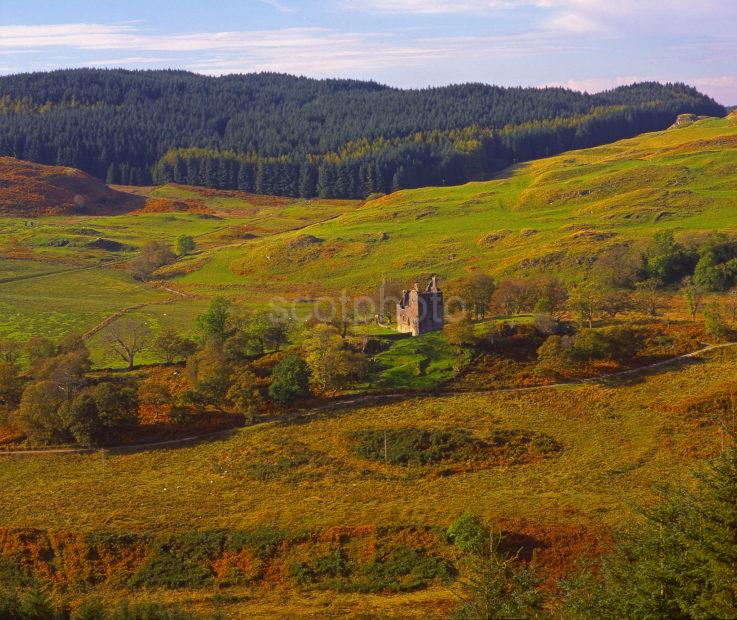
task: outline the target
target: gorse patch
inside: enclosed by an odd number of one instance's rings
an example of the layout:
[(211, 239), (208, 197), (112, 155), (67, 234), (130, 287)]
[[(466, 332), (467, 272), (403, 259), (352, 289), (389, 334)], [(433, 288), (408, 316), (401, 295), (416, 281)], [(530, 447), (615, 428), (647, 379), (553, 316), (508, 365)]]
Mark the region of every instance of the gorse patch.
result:
[(393, 465), (429, 465), (445, 463), (498, 460), (506, 462), (523, 462), (526, 458), (537, 455), (542, 456), (558, 452), (562, 447), (557, 441), (546, 435), (530, 431), (511, 429), (494, 429), (487, 439), (482, 439), (463, 429), (438, 430), (433, 429), (405, 428), (384, 430), (364, 430), (353, 432), (348, 437), (353, 453), (361, 458), (376, 461), (384, 461)]
[(298, 562), (290, 565), (290, 575), (300, 585), (316, 585), (322, 588), (345, 592), (369, 593), (374, 592), (404, 592), (423, 588), (436, 581), (447, 582), (456, 575), (456, 569), (447, 559), (430, 555), (424, 550), (403, 545), (393, 549), (378, 553), (370, 563), (351, 562), (341, 548), (310, 562)]
[(394, 465), (425, 465), (454, 460), (466, 460), (481, 456), (486, 445), (465, 430), (432, 430), (413, 428), (378, 430), (364, 430), (351, 433), (349, 437), (353, 451), (359, 457), (370, 460), (385, 461)]

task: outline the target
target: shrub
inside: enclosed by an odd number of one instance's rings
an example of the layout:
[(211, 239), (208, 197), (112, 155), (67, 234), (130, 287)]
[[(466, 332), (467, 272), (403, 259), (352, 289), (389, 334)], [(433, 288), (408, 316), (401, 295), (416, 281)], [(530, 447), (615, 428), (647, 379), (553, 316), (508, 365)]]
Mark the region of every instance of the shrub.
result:
[(256, 557), (263, 560), (267, 559), (273, 556), (283, 542), (289, 539), (288, 533), (269, 526), (255, 528), (255, 529), (247, 531), (238, 531), (231, 534), (226, 541), (225, 546), (226, 551), (236, 553), (244, 549), (248, 549), (253, 552)]
[(178, 588), (197, 587), (210, 583), (213, 578), (210, 563), (221, 554), (225, 541), (225, 535), (220, 532), (189, 532), (180, 537), (163, 540), (156, 545), (154, 552), (129, 580), (129, 585), (136, 588), (141, 586)]
[(196, 249), (196, 243), (192, 237), (188, 235), (183, 235), (178, 238), (177, 243), (177, 251), (180, 256), (184, 256), (190, 253)]
[(326, 579), (332, 579), (348, 577), (351, 573), (351, 567), (347, 559), (341, 550), (337, 549), (325, 556), (318, 558), (310, 563), (295, 563), (289, 566), (290, 574), (298, 584), (303, 585)]
[(129, 272), (134, 278), (142, 280), (147, 278), (157, 269), (163, 266), (174, 262), (176, 256), (169, 245), (160, 241), (149, 241), (142, 246), (141, 253), (129, 263), (128, 268)]
[(352, 433), (349, 438), (353, 445), (354, 452), (361, 458), (378, 461), (383, 461), (385, 457), (385, 435), (386, 437), (386, 456), (389, 463), (395, 465), (405, 465), (414, 464), (423, 465), (437, 463), (444, 461), (469, 459), (482, 454), (485, 447), (485, 443), (463, 430), (431, 430), (412, 428), (405, 429), (377, 430), (365, 430)]
[(644, 339), (642, 333), (636, 330), (625, 327), (618, 326), (603, 330), (603, 334), (609, 345), (609, 352), (610, 358), (622, 362), (633, 358), (644, 348)]
[(446, 462), (464, 462), (494, 458), (517, 461), (530, 454), (530, 447), (541, 454), (546, 454), (560, 449), (560, 445), (548, 436), (524, 430), (506, 429), (494, 429), (487, 440), (475, 437), (467, 431), (462, 429), (442, 430), (432, 430), (411, 428), (384, 430), (363, 430), (349, 434), (353, 452), (359, 457), (376, 461), (385, 461), (385, 435), (386, 437), (386, 460), (392, 465), (428, 465)]
[(563, 336), (553, 335), (547, 338), (537, 351), (538, 361), (538, 366), (543, 370), (559, 373), (569, 368), (572, 362), (572, 338)]
[(718, 341), (723, 340), (727, 334), (727, 327), (724, 318), (721, 306), (715, 301), (708, 305), (704, 312), (704, 328), (708, 336), (713, 338)]
[(574, 358), (581, 361), (599, 360), (612, 359), (612, 351), (611, 342), (606, 338), (602, 332), (591, 329), (586, 329), (578, 333), (574, 338), (572, 353)]
[(61, 410), (64, 400), (57, 384), (51, 381), (40, 381), (27, 386), (23, 393), (18, 409), (12, 414), (11, 419), (12, 424), (34, 443), (49, 444), (66, 442), (69, 438), (67, 431), (67, 422)]
[(309, 367), (301, 357), (293, 354), (286, 357), (275, 366), (272, 372), (272, 380), (267, 393), (273, 401), (281, 405), (287, 405), (309, 394), (309, 382), (310, 378)]
[(447, 535), (456, 547), (465, 552), (478, 555), (483, 554), (489, 538), (489, 533), (479, 517), (468, 512), (465, 512), (453, 522), (447, 531)]
[(455, 575), (455, 567), (446, 559), (427, 555), (424, 551), (406, 546), (400, 546), (385, 556), (376, 560), (361, 572), (368, 579), (361, 584), (360, 580), (352, 589), (363, 592), (376, 591), (384, 591), (405, 592), (424, 587), (434, 580), (448, 581)]

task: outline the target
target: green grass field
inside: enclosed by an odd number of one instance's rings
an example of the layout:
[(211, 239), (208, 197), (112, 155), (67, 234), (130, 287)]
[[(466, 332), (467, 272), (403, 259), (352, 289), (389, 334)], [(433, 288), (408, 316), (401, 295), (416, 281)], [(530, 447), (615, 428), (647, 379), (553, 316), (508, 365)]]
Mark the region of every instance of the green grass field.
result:
[[(135, 190), (150, 199), (199, 208), (206, 212), (146, 212), (107, 217), (58, 217), (35, 220), (5, 219), (0, 234), (0, 282), (4, 320), (0, 322), (0, 334), (23, 336), (36, 331), (55, 336), (68, 329), (85, 331), (108, 312), (165, 297), (112, 271), (90, 272), (17, 280), (18, 275), (119, 262), (129, 259), (146, 240), (161, 239), (173, 243), (182, 233), (196, 236), (199, 251), (160, 271), (159, 277), (175, 288), (208, 298), (221, 294), (245, 305), (268, 303), (273, 297), (307, 300), (344, 290), (351, 294), (372, 292), (385, 276), (405, 286), (434, 272), (447, 280), (475, 268), (501, 275), (547, 274), (552, 269), (568, 278), (579, 278), (585, 261), (617, 245), (647, 241), (656, 230), (669, 228), (691, 236), (737, 229), (737, 149), (737, 123), (732, 119), (705, 119), (683, 128), (649, 134), (602, 147), (565, 154), (516, 167), (493, 181), (446, 188), (426, 188), (399, 192), (365, 204), (346, 201), (310, 201), (259, 197), (176, 186)], [(186, 322), (202, 307), (182, 300), (174, 312)], [(115, 241), (129, 249), (116, 252), (87, 246), (97, 238)], [(83, 307), (74, 301), (82, 297), (91, 301)], [(2, 260), (20, 254), (27, 260)]]
[(171, 295), (137, 282), (121, 271), (115, 270), (85, 268), (10, 282), (0, 283), (0, 333), (7, 337), (24, 340), (34, 335), (42, 335), (57, 338), (73, 332), (84, 333), (115, 312), (139, 304), (161, 302)]
[[(602, 147), (573, 152), (519, 166), (493, 181), (448, 188), (427, 188), (403, 191), (381, 198), (329, 222), (301, 231), (266, 239), (243, 248), (241, 260), (232, 252), (217, 256), (200, 271), (183, 277), (182, 283), (196, 287), (209, 276), (216, 280), (225, 270), (241, 274), (244, 288), (252, 285), (261, 290), (279, 290), (284, 281), (294, 290), (299, 283), (308, 289), (317, 283), (325, 290), (368, 289), (386, 276), (402, 283), (411, 283), (420, 275), (436, 273), (447, 280), (476, 267), (498, 275), (547, 272), (551, 267), (574, 278), (580, 271), (580, 259), (595, 255), (616, 244), (646, 240), (658, 229), (676, 229), (695, 235), (715, 230), (729, 231), (737, 228), (735, 189), (737, 185), (737, 124), (731, 119), (706, 119), (688, 127), (649, 134)], [(299, 245), (299, 238), (307, 233), (319, 241)]]

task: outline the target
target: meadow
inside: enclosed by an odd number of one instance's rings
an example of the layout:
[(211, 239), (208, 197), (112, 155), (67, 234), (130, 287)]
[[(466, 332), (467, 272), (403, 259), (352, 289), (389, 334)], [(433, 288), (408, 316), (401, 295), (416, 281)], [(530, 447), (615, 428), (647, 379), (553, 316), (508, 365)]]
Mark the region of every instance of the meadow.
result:
[[(724, 119), (704, 119), (687, 126), (516, 166), (495, 180), (453, 187), (406, 190), (366, 202), (286, 199), (170, 185), (157, 188), (122, 188), (145, 199), (141, 210), (114, 216), (62, 216), (37, 219), (3, 218), (0, 233), (0, 280), (5, 321), (0, 323), (1, 335), (59, 334), (71, 328), (84, 333), (107, 313), (146, 302), (162, 301), (166, 296), (117, 273), (146, 240), (157, 239), (172, 243), (184, 233), (195, 237), (198, 251), (160, 270), (158, 278), (163, 285), (205, 300), (219, 294), (243, 305), (268, 304), (274, 297), (284, 300), (308, 300), (345, 291), (350, 296), (374, 292), (385, 278), (405, 287), (434, 273), (444, 281), (478, 269), (499, 277), (544, 275), (553, 270), (570, 280), (580, 279), (594, 258), (623, 247), (636, 248), (664, 228), (690, 238), (737, 229), (735, 190), (737, 186), (737, 124), (734, 116)], [(184, 321), (195, 317), (201, 305), (180, 298), (173, 313)], [(58, 271), (82, 267), (95, 269), (18, 281), (22, 271)], [(75, 291), (91, 299), (91, 308), (69, 313)], [(113, 252), (96, 242), (101, 239), (119, 244)], [(106, 291), (98, 305), (95, 292)]]

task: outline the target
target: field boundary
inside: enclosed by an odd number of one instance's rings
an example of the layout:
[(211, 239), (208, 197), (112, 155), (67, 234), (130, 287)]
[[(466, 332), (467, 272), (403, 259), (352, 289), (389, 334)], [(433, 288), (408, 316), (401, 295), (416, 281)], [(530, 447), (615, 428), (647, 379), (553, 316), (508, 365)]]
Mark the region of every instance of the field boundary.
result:
[[(494, 388), (479, 390), (439, 390), (431, 391), (360, 395), (349, 397), (326, 404), (294, 412), (291, 418), (298, 419), (329, 411), (353, 408), (408, 398), (420, 398), (430, 396), (449, 396), (467, 394), (521, 393), (551, 389), (557, 389), (585, 385), (631, 375), (644, 374), (650, 371), (686, 360), (696, 358), (713, 351), (737, 346), (737, 342), (720, 344), (709, 344), (696, 351), (641, 367), (604, 375), (597, 377), (545, 385), (514, 388)], [(122, 452), (179, 447), (199, 441), (223, 437), (237, 431), (238, 427), (218, 431), (158, 442), (91, 448), (56, 448), (8, 451), (0, 450), (0, 456), (38, 456), (48, 454), (91, 454), (99, 452)], [(281, 416), (260, 421), (246, 429), (286, 419)]]

